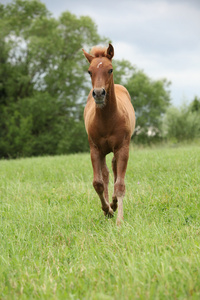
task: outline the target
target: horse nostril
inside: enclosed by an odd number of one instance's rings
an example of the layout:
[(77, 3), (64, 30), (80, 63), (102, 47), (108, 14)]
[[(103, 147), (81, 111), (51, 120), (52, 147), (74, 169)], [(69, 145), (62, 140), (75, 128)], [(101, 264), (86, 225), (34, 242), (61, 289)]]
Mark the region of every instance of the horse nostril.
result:
[(106, 93), (104, 88), (102, 91), (102, 95), (105, 96)]
[(96, 94), (94, 90), (93, 90), (92, 95), (94, 98)]

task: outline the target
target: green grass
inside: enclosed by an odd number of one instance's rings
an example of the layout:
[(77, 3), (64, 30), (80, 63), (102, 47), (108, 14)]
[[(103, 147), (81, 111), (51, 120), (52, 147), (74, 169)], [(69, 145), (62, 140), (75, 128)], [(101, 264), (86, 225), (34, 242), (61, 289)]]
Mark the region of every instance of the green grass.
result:
[[(67, 156), (35, 158), (5, 161), (0, 161), (0, 299), (146, 299), (200, 299), (200, 146), (185, 146), (178, 148), (162, 148), (137, 150), (131, 150), (126, 177), (126, 196), (124, 200), (124, 223), (119, 229), (116, 224), (116, 213), (114, 219), (106, 219), (103, 214), (100, 202), (92, 186), (92, 169), (89, 154), (81, 154)], [(113, 177), (110, 173), (110, 196), (113, 188)], [(111, 154), (106, 161), (111, 171)]]

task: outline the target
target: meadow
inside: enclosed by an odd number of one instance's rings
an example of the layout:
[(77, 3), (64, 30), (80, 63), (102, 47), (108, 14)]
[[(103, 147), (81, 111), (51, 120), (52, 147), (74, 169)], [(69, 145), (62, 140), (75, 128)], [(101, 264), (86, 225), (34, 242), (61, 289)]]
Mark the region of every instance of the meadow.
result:
[[(105, 218), (101, 209), (101, 205), (92, 185), (92, 170), (89, 153), (65, 156), (45, 157), (0, 161), (0, 299), (123, 299), (200, 299), (200, 147), (196, 145), (185, 146), (179, 147), (164, 147), (148, 149), (131, 149), (126, 178), (126, 195), (124, 201), (124, 222), (121, 227), (116, 227), (116, 215), (111, 219)], [(110, 197), (113, 189), (113, 176), (110, 172)], [(110, 170), (112, 155), (109, 155), (107, 161)]]

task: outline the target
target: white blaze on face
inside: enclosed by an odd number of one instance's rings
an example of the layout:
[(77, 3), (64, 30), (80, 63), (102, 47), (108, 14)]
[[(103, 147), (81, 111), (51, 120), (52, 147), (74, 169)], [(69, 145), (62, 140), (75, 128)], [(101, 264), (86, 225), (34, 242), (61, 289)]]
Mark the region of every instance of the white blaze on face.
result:
[(98, 62), (97, 68), (99, 68), (103, 63), (101, 61), (99, 64)]

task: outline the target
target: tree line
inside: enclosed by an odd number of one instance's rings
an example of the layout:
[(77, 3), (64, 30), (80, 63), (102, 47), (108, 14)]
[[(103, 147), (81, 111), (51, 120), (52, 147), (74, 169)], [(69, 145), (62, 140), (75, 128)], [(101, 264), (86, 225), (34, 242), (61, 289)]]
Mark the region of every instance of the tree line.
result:
[[(80, 49), (84, 48), (89, 51), (92, 46), (99, 44), (108, 45), (109, 38), (101, 37), (98, 33), (96, 25), (90, 17), (86, 16), (77, 17), (69, 12), (63, 12), (58, 19), (54, 18), (43, 3), (37, 0), (16, 0), (6, 5), (0, 4), (0, 133), (0, 157), (10, 158), (45, 155), (63, 154), (88, 151), (88, 143), (83, 120), (83, 111), (91, 84), (87, 71), (88, 65)], [(134, 138), (136, 142), (148, 142), (153, 139), (158, 140), (162, 139), (163, 118), (170, 104), (170, 83), (166, 79), (152, 80), (143, 71), (139, 70), (128, 61), (124, 60), (114, 60), (114, 79), (115, 83), (123, 84), (128, 90), (131, 96), (137, 119), (137, 125)], [(170, 117), (168, 112), (168, 123), (165, 127), (169, 133)], [(195, 112), (200, 111), (198, 106)]]

